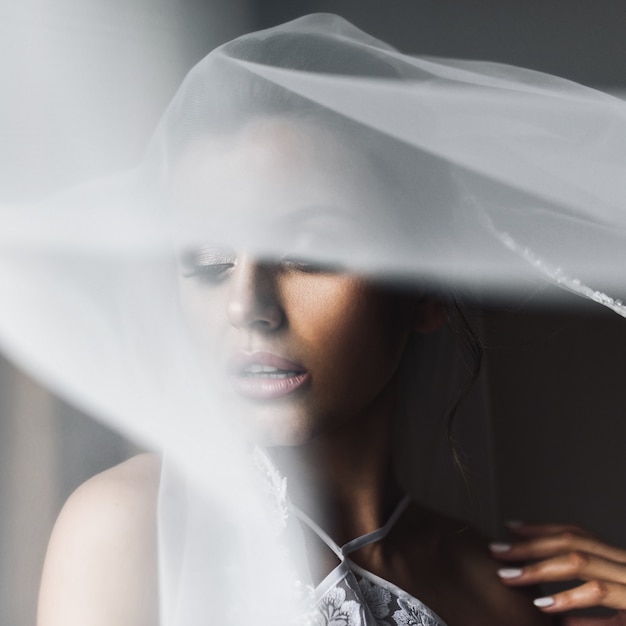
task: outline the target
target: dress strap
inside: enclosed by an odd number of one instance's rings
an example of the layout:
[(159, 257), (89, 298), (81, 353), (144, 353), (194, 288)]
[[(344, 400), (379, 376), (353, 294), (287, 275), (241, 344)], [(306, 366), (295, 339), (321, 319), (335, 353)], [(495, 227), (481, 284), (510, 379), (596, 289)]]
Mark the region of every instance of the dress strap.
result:
[(315, 522), (305, 513), (290, 501), (289, 506), (290, 511), (301, 521), (307, 525), (338, 557), (343, 563), (344, 557), (341, 547), (333, 541), (331, 537)]
[(305, 513), (291, 502), (289, 507), (296, 517), (304, 523), (343, 561), (346, 556), (364, 546), (380, 540), (386, 537), (404, 511), (405, 511), (412, 498), (407, 494), (398, 504), (385, 524), (380, 528), (353, 539), (346, 543), (341, 547), (315, 522)]

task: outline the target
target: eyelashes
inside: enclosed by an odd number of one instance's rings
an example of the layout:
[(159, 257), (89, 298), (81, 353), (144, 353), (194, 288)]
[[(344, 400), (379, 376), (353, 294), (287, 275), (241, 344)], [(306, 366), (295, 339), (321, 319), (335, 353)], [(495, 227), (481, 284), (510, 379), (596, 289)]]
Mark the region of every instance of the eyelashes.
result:
[[(183, 267), (181, 274), (184, 278), (194, 278), (210, 284), (216, 284), (226, 279), (237, 265), (237, 258), (234, 252), (214, 247), (205, 247), (198, 250), (189, 251), (181, 255), (181, 263)], [(335, 266), (310, 259), (300, 255), (288, 254), (275, 261), (261, 261), (269, 267), (274, 267), (278, 270), (290, 271), (308, 274), (321, 274), (336, 273), (340, 270)]]
[(314, 261), (304, 258), (285, 256), (279, 261), (280, 265), (286, 268), (305, 273), (316, 274), (337, 273), (340, 269), (336, 266), (318, 261)]
[(181, 260), (184, 269), (181, 275), (185, 278), (198, 278), (205, 282), (216, 283), (224, 279), (232, 270), (236, 264), (236, 257), (234, 253), (219, 248), (211, 247), (205, 247), (195, 251), (188, 251), (182, 255)]

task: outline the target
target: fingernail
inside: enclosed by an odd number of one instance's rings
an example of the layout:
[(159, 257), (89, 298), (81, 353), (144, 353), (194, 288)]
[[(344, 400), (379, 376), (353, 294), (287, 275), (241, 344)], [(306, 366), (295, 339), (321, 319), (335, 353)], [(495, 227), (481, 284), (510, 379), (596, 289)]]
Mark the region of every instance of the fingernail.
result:
[(510, 579), (519, 577), (522, 573), (522, 569), (512, 568), (504, 568), (497, 571), (498, 576), (505, 579)]
[(533, 603), (536, 607), (541, 608), (545, 608), (553, 605), (555, 601), (553, 597), (542, 597), (534, 600), (533, 599)]
[(509, 528), (514, 529), (521, 528), (524, 524), (525, 523), (519, 520), (509, 520), (504, 522), (505, 526)]
[(499, 553), (507, 552), (512, 548), (512, 544), (508, 543), (498, 542), (494, 542), (489, 544), (489, 548), (492, 552)]

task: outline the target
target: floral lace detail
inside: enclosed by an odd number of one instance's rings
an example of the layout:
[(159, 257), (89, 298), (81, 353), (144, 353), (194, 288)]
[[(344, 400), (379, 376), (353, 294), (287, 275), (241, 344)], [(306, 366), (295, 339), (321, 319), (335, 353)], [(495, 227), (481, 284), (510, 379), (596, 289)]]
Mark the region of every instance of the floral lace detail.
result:
[(364, 599), (375, 621), (375, 626), (447, 626), (442, 620), (425, 605), (415, 599), (399, 597), (390, 590), (360, 575), (357, 575), (359, 588)]
[(392, 597), (390, 591), (374, 584), (365, 578), (361, 578), (358, 584), (364, 599), (376, 620), (377, 624), (384, 625), (389, 624), (384, 619), (390, 615), (390, 610), (389, 606), (392, 601)]
[(366, 626), (363, 607), (358, 597), (344, 578), (342, 581), (328, 591), (319, 601), (317, 607), (317, 614), (312, 626)]
[[(360, 547), (384, 537), (410, 500), (406, 496), (399, 504), (387, 523), (377, 531), (351, 541), (342, 548), (338, 545), (306, 515), (296, 507), (292, 507), (299, 519), (311, 528), (336, 554), (340, 555), (341, 564), (336, 567), (315, 590), (306, 586), (318, 599), (308, 605), (313, 609), (302, 614), (295, 624), (299, 626), (446, 626), (445, 622), (425, 605), (393, 584), (359, 567), (346, 556)], [(274, 477), (272, 481), (278, 487), (276, 491), (280, 494), (282, 485), (279, 478)]]
[(251, 457), (254, 466), (258, 473), (263, 491), (270, 505), (272, 517), (276, 524), (277, 534), (280, 534), (287, 526), (288, 515), (287, 494), (287, 479), (282, 476), (265, 451), (261, 449), (258, 445), (254, 445), (252, 449)]
[(423, 605), (398, 598), (397, 603), (400, 608), (393, 613), (393, 619), (396, 626), (442, 626), (443, 624), (434, 614)]
[(426, 606), (417, 600), (410, 597), (400, 597), (393, 592), (393, 588), (390, 589), (351, 571), (320, 598), (316, 605), (314, 613), (305, 624), (312, 626), (447, 626), (444, 622)]

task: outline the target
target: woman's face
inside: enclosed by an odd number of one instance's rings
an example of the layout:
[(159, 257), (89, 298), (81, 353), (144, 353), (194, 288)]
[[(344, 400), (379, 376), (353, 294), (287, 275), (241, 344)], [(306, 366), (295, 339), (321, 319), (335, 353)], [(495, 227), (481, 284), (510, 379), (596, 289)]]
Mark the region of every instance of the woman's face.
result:
[[(177, 182), (179, 204), (191, 193), (194, 206), (229, 202), (249, 216), (252, 208), (241, 204), (272, 201), (277, 225), (291, 224), (293, 248), (279, 258), (263, 259), (210, 244), (180, 253), (180, 297), (184, 316), (200, 354), (218, 360), (218, 370), (225, 374), (219, 385), (243, 405), (245, 420), (257, 440), (267, 445), (299, 445), (366, 412), (390, 384), (398, 366), (419, 305), (398, 292), (382, 288), (361, 277), (302, 260), (314, 253), (315, 238), (330, 237), (357, 227), (355, 221), (366, 200), (359, 200), (357, 180), (337, 179), (338, 154), (320, 164), (318, 148), (311, 138), (286, 122), (273, 121), (248, 130), (237, 137), (203, 146), (202, 154), (182, 163)], [(312, 207), (343, 207), (335, 215)]]

